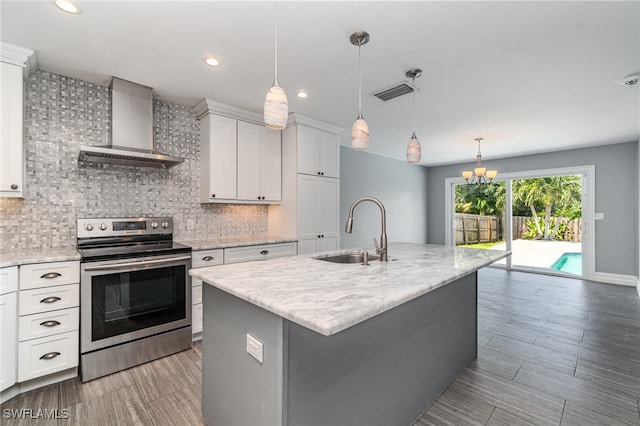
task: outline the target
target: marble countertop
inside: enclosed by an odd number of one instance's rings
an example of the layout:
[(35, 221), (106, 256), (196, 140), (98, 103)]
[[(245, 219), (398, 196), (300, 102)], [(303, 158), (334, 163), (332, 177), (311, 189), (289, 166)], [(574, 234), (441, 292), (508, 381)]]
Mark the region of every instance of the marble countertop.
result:
[(80, 255), (75, 247), (66, 247), (62, 248), (32, 249), (18, 249), (0, 250), (0, 267), (6, 267), (27, 264), (53, 262), (76, 260), (80, 260)]
[(176, 240), (176, 242), (185, 245), (192, 247), (193, 250), (204, 250), (221, 248), (225, 248), (245, 246), (267, 244), (281, 243), (298, 241), (293, 238), (287, 238), (275, 236), (250, 236), (248, 237), (237, 237), (215, 238), (196, 240)]
[[(327, 336), (332, 335), (458, 279), (509, 255), (507, 251), (473, 249), (406, 243), (390, 243), (389, 248), (389, 262), (371, 261), (369, 266), (358, 264), (341, 264), (322, 261), (312, 258), (329, 252), (294, 256), (261, 261), (192, 269), (189, 273), (194, 277), (295, 323)], [(350, 252), (355, 250), (337, 250), (335, 254)], [(375, 249), (366, 249), (373, 253)]]

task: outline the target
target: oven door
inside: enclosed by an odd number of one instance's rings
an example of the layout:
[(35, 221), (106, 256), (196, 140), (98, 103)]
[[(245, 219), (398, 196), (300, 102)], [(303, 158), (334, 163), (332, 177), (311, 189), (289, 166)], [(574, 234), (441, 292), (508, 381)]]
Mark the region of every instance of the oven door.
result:
[(171, 255), (81, 263), (81, 352), (84, 353), (191, 325), (191, 278), (188, 274), (191, 264), (191, 255)]

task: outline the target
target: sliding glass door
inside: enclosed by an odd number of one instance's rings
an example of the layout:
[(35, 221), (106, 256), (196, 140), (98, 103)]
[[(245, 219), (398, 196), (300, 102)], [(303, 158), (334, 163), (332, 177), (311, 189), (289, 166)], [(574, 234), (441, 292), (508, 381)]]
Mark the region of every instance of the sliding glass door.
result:
[(447, 218), (449, 225), (446, 242), (451, 245), (512, 251), (513, 255), (495, 264), (508, 269), (585, 278), (591, 279), (595, 272), (593, 222), (593, 166), (578, 167), (500, 174), (499, 181), (486, 185), (467, 184), (461, 179), (456, 178), (446, 179), (446, 194), (448, 210)]

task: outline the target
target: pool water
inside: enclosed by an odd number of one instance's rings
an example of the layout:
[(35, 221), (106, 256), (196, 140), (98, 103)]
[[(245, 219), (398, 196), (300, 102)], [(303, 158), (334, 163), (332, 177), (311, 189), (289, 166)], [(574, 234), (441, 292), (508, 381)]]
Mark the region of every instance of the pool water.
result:
[(552, 264), (550, 268), (559, 271), (573, 274), (578, 275), (582, 275), (582, 253), (572, 253), (568, 252), (563, 254)]

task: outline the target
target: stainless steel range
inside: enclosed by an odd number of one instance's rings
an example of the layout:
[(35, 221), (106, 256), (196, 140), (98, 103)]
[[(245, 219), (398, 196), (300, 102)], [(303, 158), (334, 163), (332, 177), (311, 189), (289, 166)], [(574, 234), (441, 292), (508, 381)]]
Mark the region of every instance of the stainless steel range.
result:
[(81, 377), (83, 382), (190, 348), (192, 344), (191, 317), (191, 278), (188, 274), (191, 264), (191, 248), (172, 241), (173, 223), (170, 217), (77, 219), (77, 243), (81, 258)]

